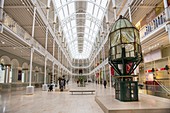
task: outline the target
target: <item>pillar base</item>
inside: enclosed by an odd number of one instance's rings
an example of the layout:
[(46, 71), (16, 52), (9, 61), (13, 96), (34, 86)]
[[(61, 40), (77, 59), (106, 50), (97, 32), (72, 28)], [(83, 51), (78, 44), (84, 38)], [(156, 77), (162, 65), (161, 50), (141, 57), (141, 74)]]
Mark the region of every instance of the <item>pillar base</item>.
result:
[(26, 93), (27, 95), (31, 95), (34, 94), (34, 86), (27, 86), (26, 89)]
[(11, 90), (11, 84), (9, 83), (3, 83), (5, 84), (1, 84), (1, 91), (8, 92), (12, 91)]
[(45, 91), (49, 90), (48, 89), (47, 84), (43, 84), (42, 86), (42, 90)]

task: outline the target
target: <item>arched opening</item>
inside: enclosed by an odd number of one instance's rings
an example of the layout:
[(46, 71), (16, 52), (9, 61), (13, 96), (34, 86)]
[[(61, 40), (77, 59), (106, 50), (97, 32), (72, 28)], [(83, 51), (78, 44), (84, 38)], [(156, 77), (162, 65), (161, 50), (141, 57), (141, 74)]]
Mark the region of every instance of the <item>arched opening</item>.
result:
[(10, 66), (11, 68), (10, 58), (7, 56), (2, 56), (0, 59), (0, 83), (9, 83), (10, 79)]
[(17, 82), (18, 80), (18, 76), (19, 72), (18, 74), (19, 70), (18, 72), (19, 64), (19, 63), (17, 59), (12, 59), (11, 64), (11, 71), (10, 75), (11, 79), (10, 82)]
[(22, 75), (24, 78), (24, 82), (28, 82), (28, 73), (29, 67), (28, 63), (24, 62), (22, 65)]

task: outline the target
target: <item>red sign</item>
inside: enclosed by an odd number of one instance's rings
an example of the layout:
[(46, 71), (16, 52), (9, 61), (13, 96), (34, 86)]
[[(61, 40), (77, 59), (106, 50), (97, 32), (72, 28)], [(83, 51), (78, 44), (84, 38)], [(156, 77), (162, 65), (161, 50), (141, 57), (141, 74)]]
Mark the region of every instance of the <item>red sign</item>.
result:
[(132, 66), (132, 63), (128, 63), (130, 64), (126, 64), (126, 70), (128, 74)]
[(155, 81), (146, 81), (145, 84), (150, 85), (160, 85)]
[(100, 77), (99, 76), (99, 73), (96, 73), (96, 78)]
[(114, 77), (114, 68), (112, 67), (110, 67), (111, 73), (110, 71), (112, 77), (113, 75)]
[[(161, 68), (159, 69), (155, 69), (155, 71), (161, 71), (165, 70), (165, 68)], [(152, 68), (151, 70), (147, 70), (144, 72), (148, 73), (151, 73), (152, 72)]]

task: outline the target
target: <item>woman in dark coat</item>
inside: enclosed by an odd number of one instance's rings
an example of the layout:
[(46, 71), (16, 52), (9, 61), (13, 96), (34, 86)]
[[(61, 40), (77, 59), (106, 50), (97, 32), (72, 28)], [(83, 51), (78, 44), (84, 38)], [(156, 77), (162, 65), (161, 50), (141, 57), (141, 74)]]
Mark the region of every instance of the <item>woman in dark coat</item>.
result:
[(104, 88), (106, 88), (107, 83), (105, 79), (104, 82)]

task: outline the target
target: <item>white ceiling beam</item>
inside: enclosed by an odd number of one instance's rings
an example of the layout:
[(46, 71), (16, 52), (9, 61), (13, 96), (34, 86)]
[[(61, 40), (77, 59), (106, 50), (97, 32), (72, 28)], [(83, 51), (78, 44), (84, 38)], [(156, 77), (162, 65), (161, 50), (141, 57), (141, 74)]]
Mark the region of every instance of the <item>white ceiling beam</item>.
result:
[(59, 12), (64, 6), (65, 6), (73, 2), (82, 2), (82, 1), (91, 3), (97, 6), (102, 10), (103, 10), (104, 12), (105, 8), (97, 4), (95, 4), (97, 3), (91, 0), (73, 0), (75, 1), (71, 0), (70, 1), (63, 5), (57, 8)]
[[(90, 45), (93, 45), (93, 43), (89, 40), (85, 38), (82, 38), (82, 39), (87, 41)], [(80, 38), (75, 38), (75, 39), (69, 42), (69, 44), (73, 43), (73, 42), (78, 40)]]
[(86, 34), (91, 37), (94, 38), (96, 38), (91, 35), (87, 33), (83, 32), (78, 32), (76, 33), (75, 33), (71, 35), (68, 36), (74, 36), (76, 34)]
[(74, 26), (67, 30), (67, 32), (68, 32), (73, 29), (75, 28), (79, 28), (82, 27), (90, 29), (92, 31), (94, 32), (92, 33), (97, 33), (97, 32), (93, 30), (95, 29), (92, 29), (89, 27), (85, 25), (83, 26)]
[(28, 8), (32, 8), (32, 6), (4, 6), (5, 9), (15, 9)]
[[(70, 15), (66, 18), (63, 20), (62, 21), (62, 26), (63, 28), (66, 24), (67, 23), (72, 21), (73, 20), (77, 20), (76, 15), (79, 15), (84, 14), (85, 16), (85, 18), (82, 18), (82, 17), (78, 19), (86, 19), (92, 21), (92, 22), (101, 23), (102, 21), (90, 14), (86, 12), (84, 13), (74, 13)], [(88, 18), (88, 16), (89, 16), (89, 17)]]

